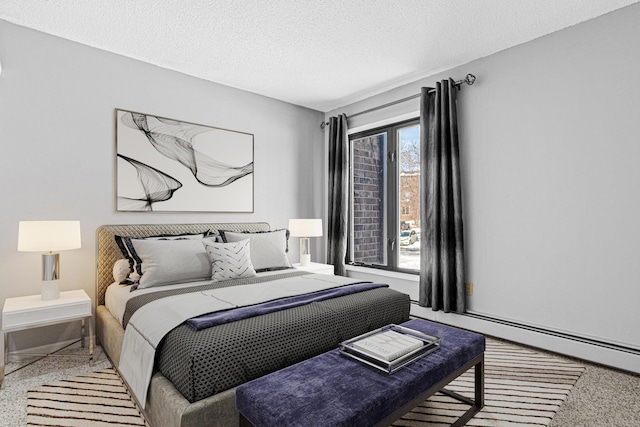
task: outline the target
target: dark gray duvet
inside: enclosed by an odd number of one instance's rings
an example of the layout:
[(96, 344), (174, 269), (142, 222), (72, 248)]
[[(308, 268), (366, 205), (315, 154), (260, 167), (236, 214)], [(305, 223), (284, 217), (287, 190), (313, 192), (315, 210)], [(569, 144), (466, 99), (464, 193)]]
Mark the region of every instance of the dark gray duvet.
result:
[[(156, 368), (192, 403), (335, 348), (345, 340), (391, 323), (401, 323), (409, 319), (409, 296), (387, 288), (379, 288), (242, 320), (197, 331), (185, 324), (178, 326), (165, 337), (157, 349), (156, 358)], [(130, 299), (124, 318), (129, 319), (133, 311), (143, 303), (139, 298)], [(221, 285), (230, 286), (248, 283), (245, 281), (234, 281)], [(269, 279), (282, 277), (278, 275)]]

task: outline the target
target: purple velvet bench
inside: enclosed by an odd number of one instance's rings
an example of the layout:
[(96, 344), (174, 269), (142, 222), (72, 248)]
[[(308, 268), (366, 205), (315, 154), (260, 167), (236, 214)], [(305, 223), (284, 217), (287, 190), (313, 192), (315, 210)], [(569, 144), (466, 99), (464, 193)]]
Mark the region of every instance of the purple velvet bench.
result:
[[(236, 391), (236, 405), (240, 414), (240, 425), (266, 427), (279, 426), (387, 426), (436, 392), (441, 391), (472, 406), (452, 425), (461, 427), (484, 406), (484, 362), (485, 338), (481, 335), (416, 318), (401, 325), (442, 338), (440, 348), (390, 375), (345, 356), (336, 349), (239, 386)], [(444, 389), (446, 385), (474, 366), (475, 380), (475, 397), (471, 399)]]

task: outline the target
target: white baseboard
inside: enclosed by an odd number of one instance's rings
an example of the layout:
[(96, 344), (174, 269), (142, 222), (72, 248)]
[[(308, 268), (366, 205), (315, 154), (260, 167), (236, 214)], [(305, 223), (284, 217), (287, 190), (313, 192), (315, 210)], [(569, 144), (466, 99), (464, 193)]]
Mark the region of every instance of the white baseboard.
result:
[(546, 350), (591, 362), (635, 373), (640, 373), (640, 356), (637, 352), (614, 348), (606, 345), (581, 340), (579, 336), (574, 338), (559, 336), (553, 334), (481, 318), (471, 316), (432, 310), (414, 303), (411, 307), (411, 315), (495, 337)]

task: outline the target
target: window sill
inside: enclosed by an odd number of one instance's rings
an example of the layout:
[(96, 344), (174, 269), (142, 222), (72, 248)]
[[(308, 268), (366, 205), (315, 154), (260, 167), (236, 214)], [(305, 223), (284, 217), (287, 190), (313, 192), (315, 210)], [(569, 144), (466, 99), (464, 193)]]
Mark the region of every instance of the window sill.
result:
[(367, 267), (350, 265), (346, 265), (346, 270), (349, 271), (359, 272), (374, 275), (409, 281), (419, 283), (419, 275), (386, 270), (377, 268), (371, 268)]

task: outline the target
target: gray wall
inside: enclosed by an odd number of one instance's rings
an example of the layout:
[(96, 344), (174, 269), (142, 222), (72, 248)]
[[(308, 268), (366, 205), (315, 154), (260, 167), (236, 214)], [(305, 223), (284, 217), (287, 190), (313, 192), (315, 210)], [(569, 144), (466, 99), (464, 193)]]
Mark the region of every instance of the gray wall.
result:
[[(317, 182), (322, 166), (312, 160), (323, 156), (323, 134), (319, 128), (323, 113), (209, 82), (0, 21), (0, 60), (3, 66), (0, 81), (0, 181), (1, 185), (0, 248), (0, 302), (9, 297), (38, 294), (40, 289), (41, 254), (17, 252), (18, 220), (75, 219), (82, 221), (82, 249), (61, 253), (62, 290), (82, 288), (93, 298), (95, 267), (95, 230), (99, 225), (117, 223), (165, 223), (243, 221), (267, 221), (274, 227), (285, 227), (291, 217), (322, 217), (322, 205), (314, 194), (322, 191), (322, 185)], [(253, 214), (202, 213), (198, 214), (116, 213), (114, 207), (115, 107), (255, 134), (255, 194)], [(69, 338), (78, 326), (66, 325), (54, 329), (11, 334), (11, 350), (41, 345)], [(298, 238), (292, 238), (290, 259), (295, 263), (298, 258)]]
[[(469, 298), (469, 311), (640, 348), (640, 261), (640, 85), (634, 80), (640, 73), (640, 38), (638, 34), (640, 3), (604, 16), (328, 113), (326, 117), (342, 112), (351, 114), (420, 92), (420, 87), (450, 76), (457, 80), (472, 72), (479, 78), (473, 87), (465, 86), (460, 93), (458, 105), (463, 168), (467, 280), (474, 283), (474, 295)], [(363, 126), (419, 109), (417, 100), (353, 119), (350, 129)], [(407, 288), (417, 292), (416, 284)]]

